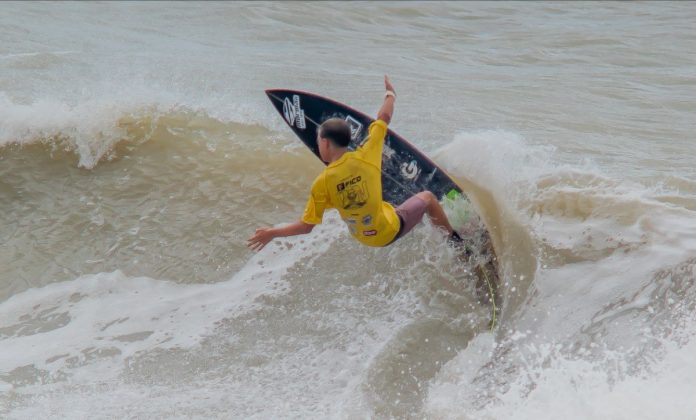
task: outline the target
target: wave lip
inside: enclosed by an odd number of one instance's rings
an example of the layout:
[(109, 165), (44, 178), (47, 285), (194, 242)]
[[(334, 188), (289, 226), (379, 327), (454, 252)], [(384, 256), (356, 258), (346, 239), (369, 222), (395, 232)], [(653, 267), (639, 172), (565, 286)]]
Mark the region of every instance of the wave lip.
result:
[(233, 132), (241, 125), (274, 129), (280, 124), (275, 119), (266, 124), (263, 113), (253, 112), (249, 105), (234, 103), (219, 104), (220, 99), (207, 104), (186, 98), (182, 100), (181, 95), (162, 91), (154, 91), (153, 87), (138, 89), (133, 86), (126, 91), (104, 88), (108, 91), (101, 95), (93, 94), (85, 99), (73, 102), (57, 99), (45, 98), (29, 103), (21, 103), (0, 92), (0, 113), (4, 116), (0, 121), (0, 148), (16, 145), (49, 144), (53, 149), (74, 152), (79, 158), (78, 166), (91, 170), (102, 160), (108, 160), (113, 149), (119, 142), (128, 141), (139, 143), (146, 141), (158, 129), (181, 131), (189, 136)]
[[(150, 108), (142, 103), (119, 104), (102, 101), (89, 101), (74, 106), (65, 102), (45, 99), (27, 105), (14, 103), (5, 95), (0, 95), (0, 112), (4, 117), (0, 122), (0, 147), (16, 144), (23, 145), (38, 143), (48, 143), (56, 147), (75, 151), (79, 157), (79, 166), (92, 169), (111, 149), (114, 145), (126, 136), (127, 132), (119, 124), (120, 117), (131, 114), (139, 109)], [(151, 109), (145, 114), (157, 115), (157, 109)]]

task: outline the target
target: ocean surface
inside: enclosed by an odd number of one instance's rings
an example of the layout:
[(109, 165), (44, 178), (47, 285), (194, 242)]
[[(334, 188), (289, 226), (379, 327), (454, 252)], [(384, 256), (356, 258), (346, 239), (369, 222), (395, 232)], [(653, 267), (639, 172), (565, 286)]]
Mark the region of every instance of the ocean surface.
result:
[[(696, 4), (689, 2), (464, 2), (230, 3), (148, 2), (2, 2), (0, 12), (0, 417), (11, 419), (203, 419), (218, 418), (383, 419), (696, 419), (696, 72)], [(460, 181), (493, 235), (501, 269), (503, 301), (497, 328), (488, 330), (489, 309), (476, 303), (474, 285), (461, 275), (461, 264), (430, 224), (423, 224), (393, 246), (377, 250), (357, 245), (334, 212), (309, 235), (277, 240), (257, 254), (244, 246), (254, 229), (298, 220), (321, 163), (295, 138), (264, 95), (266, 88), (294, 88), (328, 96), (374, 115), (382, 102), (384, 74), (389, 74), (399, 95), (392, 126)]]

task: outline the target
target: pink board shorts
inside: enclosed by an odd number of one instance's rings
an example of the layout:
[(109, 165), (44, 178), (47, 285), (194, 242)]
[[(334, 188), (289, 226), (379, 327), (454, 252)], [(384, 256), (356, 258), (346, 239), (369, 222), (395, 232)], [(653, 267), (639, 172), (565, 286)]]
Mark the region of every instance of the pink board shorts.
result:
[(393, 240), (389, 244), (393, 243), (414, 228), (421, 220), (426, 211), (427, 203), (415, 195), (405, 201), (395, 209), (396, 212), (400, 220), (400, 227), (399, 231)]

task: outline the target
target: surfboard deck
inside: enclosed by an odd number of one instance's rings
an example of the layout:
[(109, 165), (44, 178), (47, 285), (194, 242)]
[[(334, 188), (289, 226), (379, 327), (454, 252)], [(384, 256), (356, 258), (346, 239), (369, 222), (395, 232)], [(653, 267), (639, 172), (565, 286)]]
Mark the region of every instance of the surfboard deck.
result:
[[(463, 200), (470, 203), (464, 192), (448, 174), (414, 146), (389, 128), (386, 136), (383, 151), (382, 174), (383, 199), (396, 206), (402, 203), (416, 193), (427, 190), (432, 191), (440, 200)], [(265, 91), (273, 105), (300, 140), (318, 157), (317, 130), (323, 121), (336, 117), (346, 120), (351, 128), (351, 142), (348, 149), (354, 150), (366, 140), (369, 125), (375, 120), (365, 114), (339, 102), (311, 93), (301, 91), (284, 89), (270, 89)], [(497, 291), (499, 280), (497, 260), (488, 229), (476, 213), (467, 216), (465, 232), (465, 245), (471, 252), (467, 257), (471, 262), (478, 278), (477, 289), (481, 291), (479, 298), (487, 303), (493, 304), (494, 311), (493, 321), (498, 310), (496, 303), (500, 301)]]

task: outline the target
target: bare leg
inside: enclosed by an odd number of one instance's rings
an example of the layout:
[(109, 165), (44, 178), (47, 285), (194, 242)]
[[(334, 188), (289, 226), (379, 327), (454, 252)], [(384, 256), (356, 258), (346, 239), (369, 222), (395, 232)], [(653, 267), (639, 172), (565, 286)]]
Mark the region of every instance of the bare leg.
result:
[(443, 209), (439, 203), (436, 196), (431, 191), (423, 191), (415, 195), (427, 203), (426, 211), (433, 224), (438, 227), (446, 230), (448, 234), (452, 234), (453, 230)]

